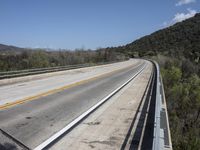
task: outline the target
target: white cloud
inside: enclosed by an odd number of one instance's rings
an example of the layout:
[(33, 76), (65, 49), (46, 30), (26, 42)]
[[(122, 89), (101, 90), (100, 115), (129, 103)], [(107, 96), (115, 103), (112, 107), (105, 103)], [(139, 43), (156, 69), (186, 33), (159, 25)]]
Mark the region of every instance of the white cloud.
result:
[(196, 0), (179, 0), (179, 2), (175, 4), (177, 5), (175, 6), (179, 6), (192, 3), (196, 2)]
[(166, 21), (162, 23), (161, 27), (164, 28), (168, 27), (175, 24), (175, 23), (180, 22), (186, 19), (193, 17), (197, 12), (196, 10), (193, 10), (189, 8), (186, 10), (189, 12), (185, 13), (179, 13), (175, 14), (174, 18), (170, 21)]
[(175, 14), (175, 15), (172, 21), (173, 23), (180, 22), (186, 19), (193, 17), (197, 12), (196, 10), (188, 9), (187, 8), (188, 12), (186, 13), (179, 13)]
[(166, 27), (170, 24), (166, 21), (164, 22), (163, 22), (162, 26), (165, 27)]
[(164, 21), (160, 26), (162, 27), (160, 28), (165, 28), (171, 26), (172, 24), (172, 23), (168, 21)]

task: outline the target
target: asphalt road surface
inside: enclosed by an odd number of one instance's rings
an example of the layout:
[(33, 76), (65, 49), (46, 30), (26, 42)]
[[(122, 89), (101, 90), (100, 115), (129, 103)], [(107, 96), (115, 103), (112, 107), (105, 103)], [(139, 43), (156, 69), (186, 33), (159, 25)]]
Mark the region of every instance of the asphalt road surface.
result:
[(141, 61), (141, 64), (138, 66), (125, 68), (125, 69), (112, 73), (79, 85), (64, 90), (47, 96), (41, 97), (36, 100), (34, 100), (5, 109), (0, 110), (0, 128), (24, 144), (32, 149), (34, 148), (50, 137), (52, 135), (60, 130), (69, 123), (92, 106), (105, 97), (135, 74), (145, 65), (146, 61)]

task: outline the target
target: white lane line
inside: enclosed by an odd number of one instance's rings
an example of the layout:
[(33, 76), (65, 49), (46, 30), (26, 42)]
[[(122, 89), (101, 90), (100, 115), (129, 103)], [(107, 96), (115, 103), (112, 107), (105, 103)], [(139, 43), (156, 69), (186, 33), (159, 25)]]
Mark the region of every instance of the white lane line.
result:
[(116, 89), (111, 93), (107, 96), (101, 100), (96, 104), (93, 106), (88, 110), (75, 119), (62, 129), (56, 133), (48, 139), (36, 147), (34, 150), (41, 150), (48, 146), (50, 144), (66, 132), (88, 115), (97, 108), (111, 97), (127, 84), (137, 76), (142, 73), (142, 72), (147, 65), (146, 63), (136, 74), (133, 74), (135, 75), (126, 81), (126, 82)]

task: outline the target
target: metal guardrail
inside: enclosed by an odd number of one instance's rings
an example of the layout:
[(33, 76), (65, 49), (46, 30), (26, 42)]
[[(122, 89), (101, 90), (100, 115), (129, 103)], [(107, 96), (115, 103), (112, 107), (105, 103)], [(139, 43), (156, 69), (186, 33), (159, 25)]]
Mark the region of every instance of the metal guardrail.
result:
[(152, 149), (155, 150), (172, 150), (172, 147), (171, 138), (169, 126), (167, 108), (166, 106), (165, 95), (162, 80), (160, 73), (160, 69), (158, 63), (154, 61), (156, 72), (156, 93), (155, 108), (154, 127), (153, 148), (152, 146)]
[(4, 72), (0, 72), (0, 79), (4, 79), (18, 77), (30, 75), (32, 75), (46, 73), (54, 72), (58, 71), (62, 71), (71, 69), (75, 69), (80, 68), (94, 66), (99, 65), (103, 65), (117, 62), (115, 61), (111, 61), (113, 62), (102, 62), (94, 64), (89, 63), (87, 64), (80, 64), (74, 65), (62, 66), (54, 67), (42, 68), (30, 69), (24, 70), (20, 70)]
[(47, 68), (35, 69), (26, 70), (6, 72), (0, 72), (0, 79), (12, 78), (17, 77), (32, 75), (46, 73), (54, 72), (58, 71), (62, 71), (66, 70), (79, 68), (93, 66), (88, 64), (84, 64), (82, 65), (76, 65), (64, 66), (53, 68), (55, 67), (51, 68)]
[(56, 69), (63, 68), (71, 66), (80, 66), (78, 65), (68, 65), (66, 66), (59, 66), (55, 67), (41, 68), (28, 69), (24, 70), (20, 70), (8, 71), (0, 72), (0, 75), (8, 75), (22, 73), (31, 72), (38, 71), (47, 70), (51, 70)]

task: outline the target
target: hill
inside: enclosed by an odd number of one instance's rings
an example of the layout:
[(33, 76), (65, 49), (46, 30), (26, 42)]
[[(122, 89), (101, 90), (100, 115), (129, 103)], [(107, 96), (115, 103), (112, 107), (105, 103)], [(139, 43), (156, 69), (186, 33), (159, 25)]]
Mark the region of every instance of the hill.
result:
[(127, 45), (115, 48), (116, 50), (129, 55), (130, 56), (135, 56), (138, 54), (140, 57), (148, 55), (154, 55), (161, 54), (174, 57), (178, 57), (183, 56), (191, 60), (191, 61), (195, 61), (199, 63), (200, 51), (200, 12), (193, 17), (182, 22), (181, 22), (169, 27), (155, 32), (150, 35), (141, 38)]
[(24, 49), (25, 48), (21, 48), (14, 46), (10, 46), (2, 44), (0, 44), (0, 52), (3, 53), (1, 52), (15, 51), (23, 51)]

